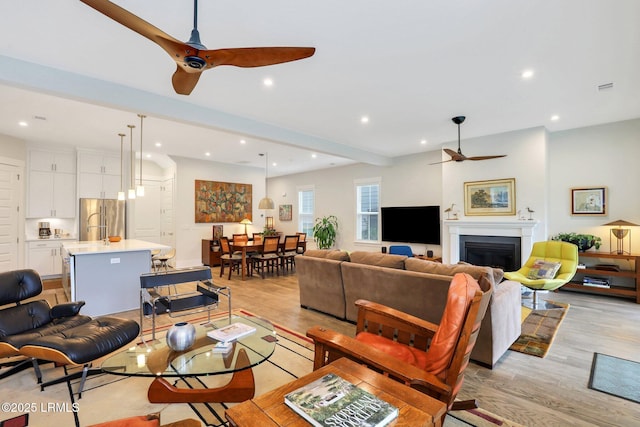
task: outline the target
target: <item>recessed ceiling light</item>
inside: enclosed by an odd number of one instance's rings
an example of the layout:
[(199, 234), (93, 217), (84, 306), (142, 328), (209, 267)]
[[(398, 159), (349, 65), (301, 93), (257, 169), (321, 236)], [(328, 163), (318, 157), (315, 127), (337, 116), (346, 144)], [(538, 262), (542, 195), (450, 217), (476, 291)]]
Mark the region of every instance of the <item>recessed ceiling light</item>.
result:
[(272, 166), (276, 167), (274, 166), (277, 166), (277, 164), (278, 163), (274, 162), (273, 161)]
[(559, 120), (559, 116), (557, 115), (552, 115), (550, 118), (551, 121), (557, 121)]
[(240, 141), (241, 144), (246, 144), (246, 140), (242, 139)]
[(162, 143), (160, 142), (156, 142), (155, 145), (157, 147), (161, 147), (162, 145)]
[(312, 153), (311, 157), (313, 158), (317, 158), (317, 154), (316, 153)]
[(18, 125), (23, 127), (27, 127), (28, 125), (29, 124), (25, 121), (21, 121), (17, 123), (19, 124)]
[(361, 123), (368, 123), (369, 121), (369, 117), (367, 116), (362, 116), (361, 119)]
[(273, 86), (274, 83), (272, 79), (270, 78), (266, 78), (263, 80), (263, 84), (268, 87), (269, 87)]
[(211, 155), (210, 152), (206, 152), (205, 155), (206, 156), (210, 156)]
[(529, 79), (533, 77), (534, 75), (534, 71), (532, 70), (524, 70), (521, 75), (522, 78), (525, 79)]
[(426, 139), (423, 139), (419, 142), (423, 145), (426, 145), (427, 144), (427, 140)]
[(151, 158), (151, 154), (147, 153), (146, 156), (147, 158)]

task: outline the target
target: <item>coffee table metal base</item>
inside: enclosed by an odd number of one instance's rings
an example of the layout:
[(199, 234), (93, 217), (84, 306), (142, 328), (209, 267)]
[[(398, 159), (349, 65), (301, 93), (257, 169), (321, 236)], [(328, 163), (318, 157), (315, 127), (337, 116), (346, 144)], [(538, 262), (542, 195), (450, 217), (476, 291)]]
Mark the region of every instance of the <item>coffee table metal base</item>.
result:
[[(230, 381), (224, 386), (212, 389), (195, 389), (175, 387), (162, 377), (156, 377), (149, 387), (148, 394), (148, 399), (150, 403), (196, 403), (219, 402), (242, 402), (253, 398), (255, 393), (255, 382), (253, 373), (251, 368), (238, 370), (233, 373)], [(248, 357), (244, 349), (239, 349), (236, 361), (236, 367), (247, 366), (249, 365)]]

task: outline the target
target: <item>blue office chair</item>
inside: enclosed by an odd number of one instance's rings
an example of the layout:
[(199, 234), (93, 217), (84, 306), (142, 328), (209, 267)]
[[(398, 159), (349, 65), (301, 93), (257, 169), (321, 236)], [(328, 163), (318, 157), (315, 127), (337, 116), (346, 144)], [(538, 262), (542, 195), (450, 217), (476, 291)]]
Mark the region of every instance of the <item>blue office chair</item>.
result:
[(389, 247), (389, 254), (405, 255), (409, 257), (413, 257), (413, 253), (411, 247), (407, 245), (393, 245)]

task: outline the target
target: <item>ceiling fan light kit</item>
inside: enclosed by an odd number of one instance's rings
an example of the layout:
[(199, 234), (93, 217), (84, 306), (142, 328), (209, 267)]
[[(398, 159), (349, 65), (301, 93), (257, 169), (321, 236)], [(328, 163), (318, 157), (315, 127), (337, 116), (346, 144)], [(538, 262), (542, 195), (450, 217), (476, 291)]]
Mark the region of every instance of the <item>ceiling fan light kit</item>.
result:
[(208, 50), (201, 42), (197, 25), (197, 0), (194, 0), (194, 20), (190, 38), (186, 43), (178, 40), (123, 8), (107, 0), (81, 0), (82, 2), (108, 17), (155, 43), (168, 53), (178, 66), (172, 77), (173, 88), (177, 94), (189, 95), (196, 85), (203, 71), (221, 65), (227, 65), (246, 68), (272, 65), (299, 60), (312, 56), (316, 52), (314, 47), (257, 47)]
[(468, 157), (463, 154), (460, 147), (460, 125), (465, 121), (466, 117), (464, 116), (456, 116), (451, 119), (458, 127), (458, 147), (457, 152), (453, 150), (445, 148), (442, 150), (446, 153), (451, 157), (449, 160), (439, 162), (431, 163), (431, 165), (445, 163), (453, 161), (458, 162), (462, 162), (466, 160), (476, 161), (481, 160), (485, 160), (506, 157), (506, 155), (473, 156)]

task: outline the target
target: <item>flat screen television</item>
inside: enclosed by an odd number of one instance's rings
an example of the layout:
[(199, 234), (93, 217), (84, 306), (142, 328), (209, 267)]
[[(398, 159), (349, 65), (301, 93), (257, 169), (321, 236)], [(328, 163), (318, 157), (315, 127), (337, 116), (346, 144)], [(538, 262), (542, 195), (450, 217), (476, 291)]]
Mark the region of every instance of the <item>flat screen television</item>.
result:
[(440, 206), (410, 206), (406, 207), (381, 207), (382, 241), (391, 242), (418, 243), (440, 245), (441, 241), (440, 212)]

